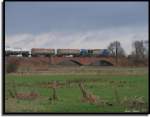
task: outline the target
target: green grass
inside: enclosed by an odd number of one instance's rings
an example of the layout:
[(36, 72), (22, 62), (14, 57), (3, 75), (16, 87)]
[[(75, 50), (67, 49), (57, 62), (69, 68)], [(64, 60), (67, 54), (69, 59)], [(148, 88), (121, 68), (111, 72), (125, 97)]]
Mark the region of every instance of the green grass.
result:
[[(35, 75), (22, 75), (24, 76), (19, 75), (7, 74), (5, 80), (5, 90), (7, 99), (5, 102), (6, 108), (6, 112), (61, 112), (114, 112), (125, 112), (125, 108), (123, 105), (117, 104), (116, 99), (115, 90), (117, 90), (117, 93), (120, 100), (121, 100), (125, 97), (132, 97), (136, 96), (140, 97), (143, 96), (146, 103), (148, 103), (148, 74), (142, 73), (144, 74), (137, 75), (133, 74), (125, 75), (117, 75), (112, 75), (108, 74), (102, 75), (96, 74), (98, 75), (87, 75), (82, 74), (82, 75), (77, 74), (67, 75), (69, 74), (61, 75)], [(112, 106), (106, 105), (103, 106), (95, 104), (86, 103), (81, 101), (82, 95), (77, 83), (71, 83), (71, 85), (70, 86), (66, 85), (67, 80), (68, 81), (80, 81), (78, 80), (82, 80), (86, 89), (93, 94), (108, 101), (112, 103)], [(39, 96), (34, 100), (20, 100), (15, 98), (13, 99), (8, 92), (8, 90), (13, 90), (14, 85), (11, 84), (15, 84), (15, 88), (17, 92), (29, 92), (33, 91), (39, 94)], [(59, 81), (59, 82), (64, 84), (63, 88), (58, 88), (56, 91), (57, 94), (59, 99), (58, 101), (50, 101), (48, 100), (49, 98), (52, 94), (52, 89), (43, 87), (39, 84), (45, 84), (53, 81)]]

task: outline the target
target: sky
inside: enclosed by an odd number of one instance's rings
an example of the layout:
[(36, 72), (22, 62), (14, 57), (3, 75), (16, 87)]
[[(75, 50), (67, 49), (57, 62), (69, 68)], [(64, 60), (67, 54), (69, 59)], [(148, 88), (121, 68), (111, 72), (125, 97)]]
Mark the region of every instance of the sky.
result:
[(127, 54), (129, 54), (132, 50), (132, 42), (136, 40), (148, 40), (148, 2), (7, 2), (6, 0), (5, 5), (5, 47), (20, 48), (28, 49), (35, 48), (73, 48), (80, 49), (87, 48), (85, 49), (92, 48), (101, 48), (99, 49), (107, 48), (110, 43), (116, 40), (121, 42), (121, 44)]

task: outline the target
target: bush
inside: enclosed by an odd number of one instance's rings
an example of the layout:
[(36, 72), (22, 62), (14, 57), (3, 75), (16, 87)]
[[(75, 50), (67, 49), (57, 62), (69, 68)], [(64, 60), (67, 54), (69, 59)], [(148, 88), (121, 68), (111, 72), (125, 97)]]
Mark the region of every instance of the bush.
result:
[(11, 60), (13, 61), (9, 61), (6, 65), (6, 73), (10, 73), (15, 72), (17, 71), (18, 67), (19, 64), (17, 60)]

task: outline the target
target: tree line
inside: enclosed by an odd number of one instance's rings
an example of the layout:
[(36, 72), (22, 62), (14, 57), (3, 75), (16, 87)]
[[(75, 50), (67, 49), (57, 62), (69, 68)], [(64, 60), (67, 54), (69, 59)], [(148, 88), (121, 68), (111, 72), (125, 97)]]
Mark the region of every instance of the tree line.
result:
[(116, 64), (118, 60), (118, 58), (125, 57), (127, 57), (130, 63), (135, 65), (138, 64), (144, 64), (148, 65), (149, 50), (148, 47), (148, 40), (137, 40), (133, 42), (132, 43), (132, 50), (130, 54), (128, 55), (126, 55), (125, 51), (122, 46), (120, 42), (118, 41), (111, 42), (108, 47), (108, 49), (110, 52), (112, 56), (116, 58)]

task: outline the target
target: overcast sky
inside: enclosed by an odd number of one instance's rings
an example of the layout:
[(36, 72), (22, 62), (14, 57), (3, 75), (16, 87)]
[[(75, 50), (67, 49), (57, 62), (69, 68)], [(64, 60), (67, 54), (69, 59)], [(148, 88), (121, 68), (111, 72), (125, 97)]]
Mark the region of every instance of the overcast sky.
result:
[(5, 2), (5, 30), (6, 36), (5, 43), (7, 47), (13, 47), (24, 48), (28, 49), (38, 47), (53, 48), (57, 49), (58, 48), (107, 48), (110, 42), (117, 40), (120, 41), (125, 50), (127, 54), (131, 51), (131, 43), (135, 40), (148, 40), (148, 2)]

